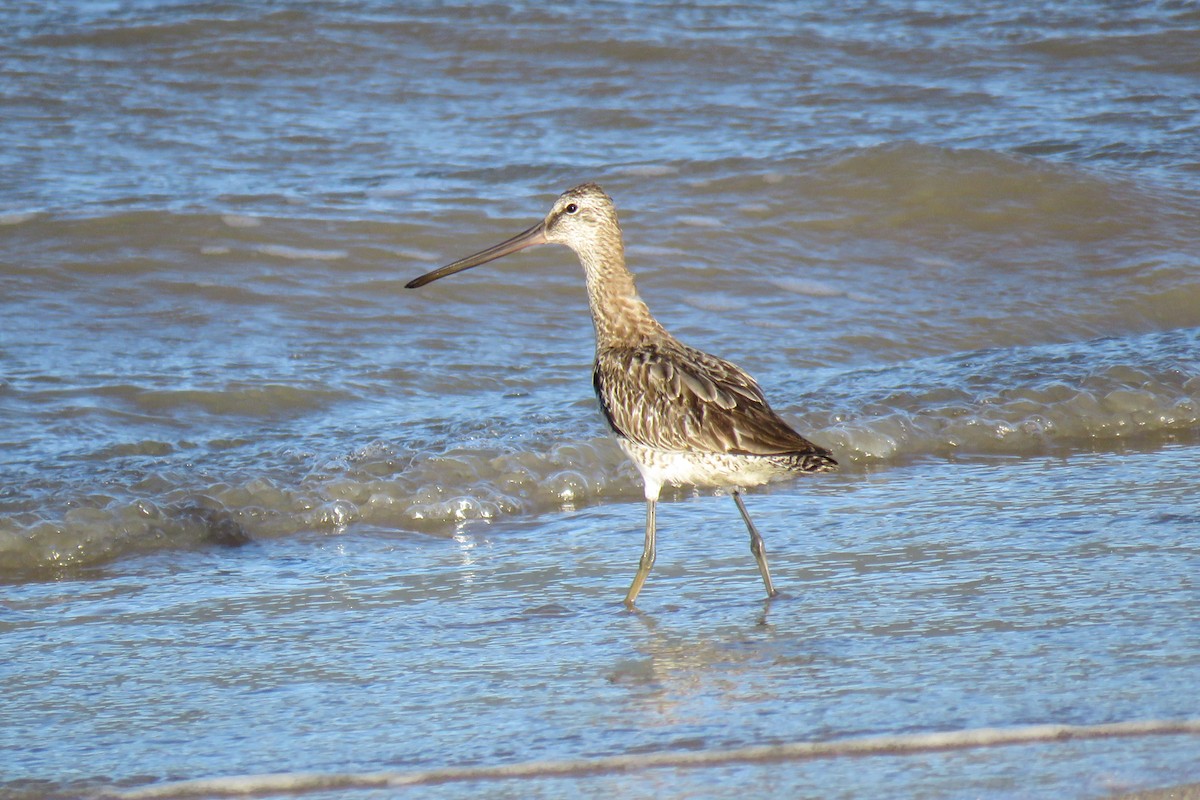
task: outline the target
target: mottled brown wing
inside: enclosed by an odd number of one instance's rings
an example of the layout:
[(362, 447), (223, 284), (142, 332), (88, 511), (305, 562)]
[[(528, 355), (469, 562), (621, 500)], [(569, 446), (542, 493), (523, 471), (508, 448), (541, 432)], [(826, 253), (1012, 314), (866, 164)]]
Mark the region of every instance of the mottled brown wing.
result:
[(828, 451), (806, 440), (771, 410), (760, 388), (751, 377), (735, 365), (673, 341), (670, 345), (657, 344), (599, 352), (592, 379), (603, 410), (615, 432), (645, 446), (677, 451), (755, 455), (806, 454), (828, 455)]

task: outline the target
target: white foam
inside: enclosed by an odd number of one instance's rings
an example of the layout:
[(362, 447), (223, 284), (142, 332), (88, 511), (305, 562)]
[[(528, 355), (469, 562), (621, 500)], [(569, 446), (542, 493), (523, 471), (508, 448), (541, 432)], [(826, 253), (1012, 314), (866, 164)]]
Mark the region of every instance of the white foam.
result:
[(0, 225), (15, 225), (23, 223), (37, 216), (37, 212), (11, 212), (9, 213), (0, 214)]
[(632, 176), (639, 177), (658, 177), (677, 174), (679, 172), (678, 168), (669, 165), (653, 164), (637, 165), (627, 167), (620, 170), (621, 173)]
[(685, 225), (696, 227), (716, 228), (723, 227), (725, 223), (719, 218), (709, 216), (693, 215), (685, 215), (677, 218), (678, 222)]
[(253, 216), (229, 214), (221, 215), (222, 222), (232, 228), (247, 228), (258, 227), (262, 225), (261, 220)]
[(638, 256), (669, 257), (675, 257), (679, 256), (683, 253), (677, 248), (649, 245), (635, 245), (627, 248), (628, 252), (632, 253)]
[(400, 248), (390, 250), (397, 256), (419, 262), (431, 262), (438, 261), (444, 258), (444, 255), (433, 253), (429, 251), (411, 248)]
[(323, 250), (298, 248), (282, 245), (260, 245), (256, 249), (260, 252), (267, 255), (290, 260), (317, 260), (326, 261), (343, 259), (348, 257), (348, 252), (337, 250)]
[(747, 307), (747, 302), (743, 299), (714, 295), (688, 294), (680, 298), (681, 302), (699, 310), (717, 313), (740, 309)]
[(848, 295), (845, 291), (831, 285), (815, 280), (799, 278), (781, 278), (771, 280), (772, 284), (785, 291), (796, 294), (814, 297), (838, 297)]

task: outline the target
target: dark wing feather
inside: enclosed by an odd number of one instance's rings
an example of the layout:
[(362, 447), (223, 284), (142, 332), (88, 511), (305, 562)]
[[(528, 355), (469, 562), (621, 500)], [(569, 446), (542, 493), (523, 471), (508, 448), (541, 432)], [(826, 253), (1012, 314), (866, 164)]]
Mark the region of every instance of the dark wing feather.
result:
[(676, 451), (754, 455), (806, 454), (828, 457), (829, 452), (805, 439), (771, 410), (757, 382), (735, 365), (673, 341), (630, 348), (608, 349), (598, 353), (593, 378), (594, 385), (603, 410), (614, 430), (621, 436), (647, 446)]

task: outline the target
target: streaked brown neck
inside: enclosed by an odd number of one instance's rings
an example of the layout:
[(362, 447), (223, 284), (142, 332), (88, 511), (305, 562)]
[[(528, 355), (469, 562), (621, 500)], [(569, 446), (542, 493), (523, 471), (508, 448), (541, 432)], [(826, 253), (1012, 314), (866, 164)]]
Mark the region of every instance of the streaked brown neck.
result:
[(625, 265), (622, 240), (619, 227), (614, 224), (587, 246), (576, 252), (584, 268), (590, 307), (596, 335), (597, 350), (621, 346), (635, 346), (665, 334), (664, 329), (651, 314), (637, 292), (633, 276)]

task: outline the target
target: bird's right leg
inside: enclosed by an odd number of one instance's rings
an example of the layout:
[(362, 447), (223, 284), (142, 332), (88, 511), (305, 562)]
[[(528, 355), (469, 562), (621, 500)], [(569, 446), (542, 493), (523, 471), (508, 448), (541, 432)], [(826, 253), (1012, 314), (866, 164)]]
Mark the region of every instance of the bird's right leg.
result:
[(644, 547), (637, 572), (624, 601), (626, 607), (633, 608), (635, 600), (647, 578), (656, 558), (655, 535), (655, 519), (656, 499), (647, 498), (647, 511)]

